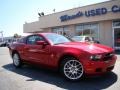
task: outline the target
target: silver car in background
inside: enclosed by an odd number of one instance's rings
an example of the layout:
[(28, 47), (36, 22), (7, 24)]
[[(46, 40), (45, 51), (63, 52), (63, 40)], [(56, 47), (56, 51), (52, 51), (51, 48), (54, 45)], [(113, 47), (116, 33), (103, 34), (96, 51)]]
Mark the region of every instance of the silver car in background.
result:
[(94, 41), (94, 37), (88, 36), (74, 36), (71, 38), (73, 41), (80, 42), (88, 42), (99, 43), (99, 41), (95, 40)]

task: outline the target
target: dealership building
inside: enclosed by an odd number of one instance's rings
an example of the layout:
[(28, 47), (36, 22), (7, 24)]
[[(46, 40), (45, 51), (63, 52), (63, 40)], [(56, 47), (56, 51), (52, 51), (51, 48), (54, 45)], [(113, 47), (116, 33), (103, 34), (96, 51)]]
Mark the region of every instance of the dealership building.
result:
[(120, 0), (110, 0), (110, 1), (94, 4), (81, 7), (75, 8), (68, 10), (63, 11), (61, 12), (57, 12), (52, 14), (46, 15), (39, 17), (39, 20), (35, 22), (27, 23), (26, 23), (23, 25), (23, 29), (24, 33), (34, 33), (47, 32), (51, 32), (60, 34), (64, 35), (65, 34), (70, 37), (77, 36), (82, 36), (80, 35), (87, 36), (85, 35), (89, 36), (87, 35), (94, 37), (95, 40), (97, 40), (101, 43), (115, 48), (120, 48)]

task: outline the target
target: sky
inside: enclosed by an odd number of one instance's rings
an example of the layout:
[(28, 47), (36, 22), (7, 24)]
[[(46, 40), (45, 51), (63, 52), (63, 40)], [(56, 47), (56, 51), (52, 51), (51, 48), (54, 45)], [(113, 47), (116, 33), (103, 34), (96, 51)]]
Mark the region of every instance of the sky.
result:
[[(56, 12), (58, 12), (70, 9), (77, 7), (79, 7), (83, 6), (97, 3), (106, 1), (110, 1), (108, 0), (0, 0), (0, 31), (4, 31), (3, 32), (4, 37), (12, 36), (16, 33), (20, 35), (24, 35), (23, 30), (23, 24), (26, 22), (31, 22), (38, 21), (38, 12), (43, 12), (46, 14), (44, 15), (51, 14), (53, 13), (53, 9), (55, 9)], [(1, 33), (0, 36), (1, 38)]]

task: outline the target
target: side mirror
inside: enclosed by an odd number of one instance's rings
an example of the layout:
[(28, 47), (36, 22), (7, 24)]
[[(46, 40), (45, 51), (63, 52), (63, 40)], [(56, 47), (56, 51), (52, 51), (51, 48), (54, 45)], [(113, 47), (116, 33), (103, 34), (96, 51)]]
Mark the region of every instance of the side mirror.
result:
[(48, 44), (44, 41), (36, 41), (36, 44), (39, 45), (46, 45)]

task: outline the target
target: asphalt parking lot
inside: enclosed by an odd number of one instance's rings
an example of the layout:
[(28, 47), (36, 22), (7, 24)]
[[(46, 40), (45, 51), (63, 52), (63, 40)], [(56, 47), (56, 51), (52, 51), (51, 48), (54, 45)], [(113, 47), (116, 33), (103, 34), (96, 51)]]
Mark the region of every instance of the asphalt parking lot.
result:
[(118, 58), (116, 64), (115, 68), (114, 68), (113, 72), (107, 74), (107, 75), (100, 77), (94, 77), (84, 78), (83, 80), (76, 82), (71, 82), (66, 80), (57, 72), (49, 70), (38, 68), (31, 66), (26, 66), (28, 65), (21, 67), (23, 68), (16, 69), (12, 64), (12, 60), (9, 54), (9, 52), (8, 48), (1, 47), (0, 50), (0, 90), (65, 90), (101, 90), (102, 89), (107, 90), (120, 90), (120, 54), (118, 51), (117, 54), (116, 54)]

